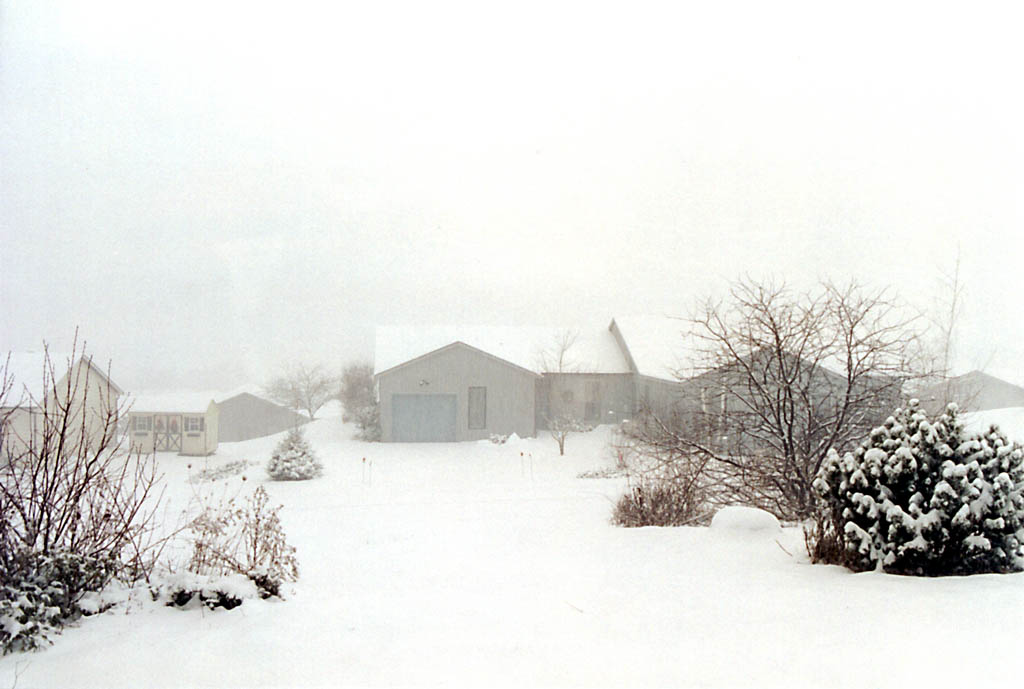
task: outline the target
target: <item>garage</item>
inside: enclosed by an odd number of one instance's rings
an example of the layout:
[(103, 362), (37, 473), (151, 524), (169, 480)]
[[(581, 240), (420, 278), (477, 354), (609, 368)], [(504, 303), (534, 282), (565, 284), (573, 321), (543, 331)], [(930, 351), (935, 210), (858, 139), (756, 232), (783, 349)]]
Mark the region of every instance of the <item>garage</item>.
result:
[(456, 440), (457, 398), (456, 394), (395, 394), (391, 396), (392, 404), (392, 440), (403, 442), (447, 442)]

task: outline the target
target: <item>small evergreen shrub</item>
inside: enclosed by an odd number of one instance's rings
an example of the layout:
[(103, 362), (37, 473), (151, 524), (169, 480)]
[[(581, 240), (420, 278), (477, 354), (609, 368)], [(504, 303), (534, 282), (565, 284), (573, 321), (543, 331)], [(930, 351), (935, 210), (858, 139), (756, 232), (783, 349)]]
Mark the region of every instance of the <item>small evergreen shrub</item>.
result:
[(271, 479), (276, 480), (306, 480), (318, 477), (323, 473), (323, 466), (310, 446), (301, 429), (297, 427), (290, 430), (286, 436), (275, 449), (266, 469)]
[(1024, 569), (1024, 450), (993, 426), (981, 434), (967, 434), (954, 404), (932, 422), (913, 399), (905, 409), (899, 409), (854, 452), (843, 455), (831, 451), (813, 484), (821, 502), (821, 514), (808, 540), (812, 558), (844, 565), (856, 570), (880, 569), (887, 572), (928, 576), (1018, 571)]
[(356, 435), (358, 439), (369, 442), (377, 442), (381, 440), (382, 434), (380, 423), (380, 416), (379, 405), (375, 402), (359, 408), (355, 412), (355, 422), (359, 430)]
[(673, 481), (645, 479), (631, 486), (628, 492), (619, 499), (613, 513), (613, 522), (618, 525), (629, 527), (656, 526), (680, 526), (707, 523), (710, 514), (702, 495), (697, 489)]
[(0, 574), (0, 648), (3, 654), (19, 651), (34, 650), (50, 643), (67, 621), (92, 612), (78, 606), (85, 593), (101, 591), (114, 575), (117, 563), (109, 558), (103, 559), (67, 551), (59, 551), (49, 555), (38, 552), (25, 550), (14, 556), (8, 569)]

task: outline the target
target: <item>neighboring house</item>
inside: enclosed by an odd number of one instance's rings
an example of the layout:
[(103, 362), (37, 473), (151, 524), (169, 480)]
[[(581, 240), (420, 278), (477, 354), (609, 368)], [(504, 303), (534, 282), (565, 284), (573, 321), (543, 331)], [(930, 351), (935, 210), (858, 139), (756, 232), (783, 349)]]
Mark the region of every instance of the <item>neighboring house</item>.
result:
[(270, 435), (296, 427), (309, 422), (309, 418), (254, 394), (255, 389), (245, 388), (214, 397), (219, 409), (218, 432), (220, 442), (237, 442)]
[(166, 394), (142, 394), (133, 396), (129, 399), (130, 407), (126, 415), (126, 427), (132, 450), (146, 454), (153, 452), (174, 452), (181, 455), (202, 456), (213, 454), (217, 448), (219, 440), (219, 405), (206, 393), (170, 393)]
[[(641, 407), (641, 394), (646, 394), (648, 401), (669, 406), (684, 388), (673, 379), (672, 360), (656, 361), (659, 354), (672, 351), (673, 342), (666, 342), (657, 350), (636, 343), (646, 369), (640, 369), (622, 330), (614, 319), (608, 327), (582, 328), (483, 326), (382, 327), (376, 331), (375, 377), (383, 441), (456, 441), (482, 439), (494, 434), (532, 436), (559, 416), (570, 416), (588, 424), (616, 423), (632, 417)], [(655, 318), (631, 320), (630, 327), (640, 336), (651, 336), (650, 327), (656, 323), (661, 329), (657, 336), (680, 342), (678, 322)]]
[[(91, 356), (78, 356), (72, 363), (71, 356), (49, 353), (49, 364), (53, 370), (46, 371), (47, 355), (43, 352), (16, 352), (6, 357), (6, 375), (10, 388), (5, 398), (0, 401), (0, 446), (5, 451), (14, 454), (22, 452), (32, 444), (38, 445), (50, 425), (51, 431), (64, 413), (69, 419), (66, 437), (79, 438), (85, 425), (85, 437), (90, 447), (97, 447), (104, 439), (104, 433), (115, 434), (118, 426), (119, 398), (123, 392), (94, 361)], [(4, 361), (0, 361), (0, 373), (5, 369)]]

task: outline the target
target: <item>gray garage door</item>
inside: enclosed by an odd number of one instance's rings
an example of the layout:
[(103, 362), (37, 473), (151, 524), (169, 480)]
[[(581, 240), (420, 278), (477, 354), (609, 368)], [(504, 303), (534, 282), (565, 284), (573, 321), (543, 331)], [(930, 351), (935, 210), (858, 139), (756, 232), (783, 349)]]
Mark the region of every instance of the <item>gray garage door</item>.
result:
[(456, 437), (456, 394), (394, 394), (392, 398), (392, 436), (395, 441), (414, 442), (454, 441)]

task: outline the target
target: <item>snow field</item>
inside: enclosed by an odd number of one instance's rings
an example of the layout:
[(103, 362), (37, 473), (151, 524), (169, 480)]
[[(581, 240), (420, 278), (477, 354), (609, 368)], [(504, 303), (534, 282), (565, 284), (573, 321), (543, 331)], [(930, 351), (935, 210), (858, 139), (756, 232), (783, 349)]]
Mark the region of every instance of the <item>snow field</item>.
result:
[[(199, 485), (197, 490), (229, 492), (265, 485), (274, 504), (283, 503), (282, 520), (300, 561), (300, 581), (285, 588), (286, 600), (251, 600), (233, 611), (175, 610), (137, 599), (67, 630), (46, 652), (0, 658), (0, 686), (39, 687), (600, 686), (1010, 686), (1020, 674), (1013, 662), (1024, 640), (1024, 575), (917, 579), (809, 565), (799, 529), (750, 529), (762, 517), (738, 510), (720, 517), (718, 528), (618, 528), (609, 523), (613, 502), (625, 488), (624, 479), (576, 479), (578, 472), (612, 465), (606, 428), (569, 438), (563, 459), (551, 438), (455, 444), (364, 444), (350, 439), (354, 428), (325, 417), (307, 426), (307, 436), (326, 466), (323, 478), (298, 482), (269, 482), (263, 468), (279, 437), (221, 446), (213, 458), (193, 460), (193, 471), (243, 459), (259, 461), (241, 477)], [(192, 493), (185, 458), (162, 454), (171, 503), (180, 509)]]

